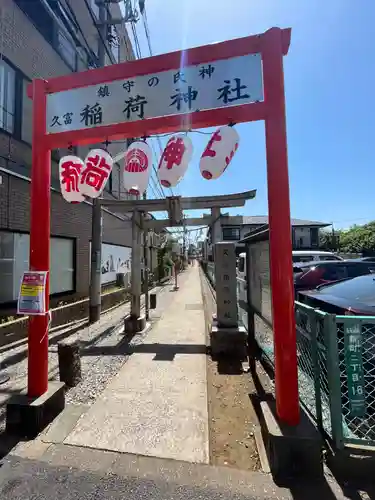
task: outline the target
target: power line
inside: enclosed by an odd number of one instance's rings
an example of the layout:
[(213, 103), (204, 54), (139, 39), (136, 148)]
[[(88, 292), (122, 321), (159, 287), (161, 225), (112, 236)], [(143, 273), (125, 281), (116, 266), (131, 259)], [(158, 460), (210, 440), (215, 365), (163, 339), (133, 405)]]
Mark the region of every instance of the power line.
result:
[[(156, 180), (158, 187), (159, 191), (162, 193), (162, 197), (166, 197), (166, 195), (163, 187), (158, 181), (157, 171), (155, 166), (153, 162), (152, 167), (155, 174)], [(151, 140), (151, 147), (155, 156), (157, 156), (156, 153), (153, 142)]]
[[(147, 19), (146, 6), (143, 11), (143, 16), (142, 16), (145, 33), (149, 50), (151, 56), (153, 56), (153, 52), (151, 43), (151, 39)], [(163, 149), (161, 143), (160, 139), (157, 135), (157, 141), (159, 145), (159, 146), (161, 153)], [(170, 190), (172, 194), (172, 197), (174, 194), (172, 188), (170, 188)]]
[[(138, 37), (134, 21), (131, 21), (131, 24), (133, 35), (135, 45), (138, 58), (142, 58), (142, 55)], [(161, 143), (159, 138), (157, 136), (157, 140), (159, 145), (160, 150), (162, 151), (162, 148)], [(157, 174), (155, 166), (153, 164), (153, 169), (155, 173), (156, 177), (158, 175)], [(168, 188), (173, 196), (174, 196), (174, 193), (172, 188)], [(165, 197), (166, 196), (163, 188), (161, 188), (163, 193)], [(152, 50), (151, 48), (150, 53), (152, 56)], [(154, 153), (155, 151), (153, 147)]]
[(147, 18), (146, 7), (143, 12), (143, 17), (142, 15), (143, 20), (143, 24), (145, 32), (148, 45), (151, 57), (153, 54), (152, 48), (151, 44), (150, 35)]

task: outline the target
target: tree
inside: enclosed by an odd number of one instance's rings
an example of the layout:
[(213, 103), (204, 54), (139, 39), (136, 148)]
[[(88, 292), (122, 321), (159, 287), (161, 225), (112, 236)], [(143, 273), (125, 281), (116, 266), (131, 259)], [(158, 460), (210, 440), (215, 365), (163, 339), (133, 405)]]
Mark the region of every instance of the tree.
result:
[(165, 277), (167, 273), (170, 274), (170, 270), (173, 266), (173, 262), (171, 257), (172, 253), (172, 247), (175, 240), (172, 238), (168, 238), (163, 246), (158, 249), (158, 279), (159, 281)]
[(345, 252), (352, 253), (375, 254), (375, 220), (369, 223), (361, 226), (356, 224), (349, 229), (341, 232), (340, 243), (340, 248)]
[(320, 232), (320, 248), (325, 250), (332, 251), (338, 251), (341, 247), (341, 237), (342, 231), (340, 230), (330, 231), (324, 230)]

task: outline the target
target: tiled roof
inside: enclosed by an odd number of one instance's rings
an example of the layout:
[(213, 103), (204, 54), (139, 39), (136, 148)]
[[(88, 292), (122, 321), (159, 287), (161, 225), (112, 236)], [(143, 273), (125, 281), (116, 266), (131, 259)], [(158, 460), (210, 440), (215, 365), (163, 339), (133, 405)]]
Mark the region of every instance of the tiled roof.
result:
[[(242, 224), (245, 225), (263, 225), (268, 224), (268, 216), (242, 216), (243, 221)], [(310, 226), (325, 227), (330, 225), (330, 223), (315, 221), (299, 219), (291, 219), (291, 226)]]

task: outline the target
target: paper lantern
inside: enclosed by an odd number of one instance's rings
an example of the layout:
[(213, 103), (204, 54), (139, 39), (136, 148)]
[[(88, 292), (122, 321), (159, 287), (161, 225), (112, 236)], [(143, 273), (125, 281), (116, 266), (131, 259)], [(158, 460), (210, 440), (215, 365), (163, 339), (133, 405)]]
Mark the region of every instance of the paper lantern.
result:
[(83, 194), (92, 198), (97, 198), (102, 193), (111, 173), (113, 165), (113, 160), (111, 156), (108, 152), (101, 149), (92, 149), (87, 155), (84, 162), (84, 167), (81, 173), (80, 182), (80, 192)]
[(200, 168), (201, 174), (206, 180), (216, 179), (222, 175), (228, 166), (238, 148), (239, 140), (239, 136), (237, 132), (233, 127), (227, 126), (223, 126), (216, 131), (212, 136), (203, 153), (200, 160)]
[(60, 159), (59, 164), (59, 173), (61, 192), (64, 199), (70, 203), (78, 203), (84, 201), (84, 197), (80, 190), (80, 184), (81, 174), (84, 168), (84, 163), (79, 157), (72, 155), (67, 155)]
[(187, 169), (193, 153), (193, 147), (190, 138), (185, 135), (175, 135), (169, 139), (160, 159), (158, 170), (158, 178), (160, 183), (165, 187), (175, 187), (183, 177)]
[(131, 144), (126, 152), (124, 165), (123, 180), (124, 188), (129, 194), (140, 195), (147, 189), (152, 167), (152, 153), (151, 149), (146, 142), (137, 141)]

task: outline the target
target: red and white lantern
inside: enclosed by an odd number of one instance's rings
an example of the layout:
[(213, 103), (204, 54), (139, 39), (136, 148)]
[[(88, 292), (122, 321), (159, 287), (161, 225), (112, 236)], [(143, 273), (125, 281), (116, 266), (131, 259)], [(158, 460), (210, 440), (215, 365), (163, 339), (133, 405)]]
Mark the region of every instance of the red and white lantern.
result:
[(152, 153), (151, 149), (146, 142), (133, 142), (128, 149), (125, 156), (125, 160), (123, 176), (123, 182), (125, 190), (130, 194), (135, 195), (142, 195), (147, 188), (152, 168)]
[(238, 148), (239, 142), (239, 136), (237, 132), (233, 127), (227, 126), (223, 126), (216, 131), (212, 136), (203, 153), (200, 160), (200, 170), (203, 177), (208, 180), (216, 179), (222, 175), (228, 166)]
[(173, 187), (177, 185), (183, 177), (187, 169), (193, 153), (193, 147), (190, 138), (185, 135), (175, 135), (169, 139), (160, 159), (158, 170), (158, 178), (160, 183), (165, 187)]
[(87, 155), (84, 162), (84, 167), (81, 173), (80, 186), (80, 192), (84, 195), (88, 196), (92, 198), (96, 198), (100, 196), (110, 176), (113, 165), (113, 159), (109, 153), (101, 149), (93, 149)]
[(61, 192), (64, 199), (70, 203), (78, 203), (84, 201), (84, 197), (80, 190), (80, 184), (81, 174), (84, 168), (84, 162), (78, 157), (71, 154), (60, 159), (59, 164), (59, 173)]

